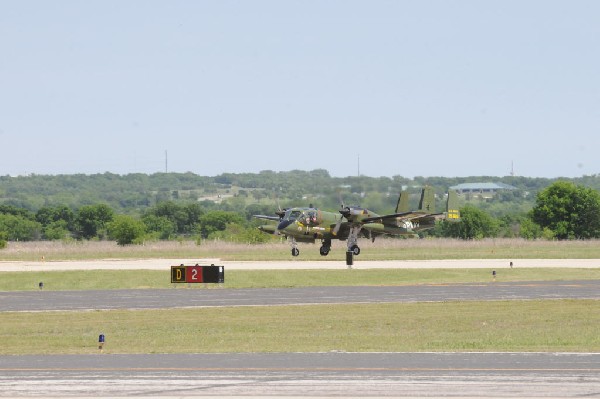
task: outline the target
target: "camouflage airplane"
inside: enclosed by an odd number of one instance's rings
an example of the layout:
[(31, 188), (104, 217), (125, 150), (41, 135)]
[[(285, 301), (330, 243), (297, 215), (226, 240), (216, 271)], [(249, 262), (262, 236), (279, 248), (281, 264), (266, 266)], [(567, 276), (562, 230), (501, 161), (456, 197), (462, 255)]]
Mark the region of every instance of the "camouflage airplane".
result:
[(257, 218), (274, 221), (278, 223), (259, 226), (260, 230), (266, 233), (285, 236), (292, 246), (291, 256), (299, 256), (298, 242), (307, 242), (314, 243), (317, 239), (321, 240), (320, 254), (325, 257), (330, 252), (332, 239), (347, 240), (347, 252), (356, 255), (360, 255), (360, 249), (357, 243), (360, 235), (367, 237), (374, 241), (377, 236), (384, 235), (415, 235), (419, 232), (435, 227), (435, 221), (444, 219), (456, 221), (460, 219), (457, 203), (457, 193), (449, 190), (446, 213), (435, 213), (435, 203), (434, 192), (430, 186), (422, 189), (418, 210), (409, 211), (408, 194), (405, 190), (400, 194), (394, 214), (379, 215), (367, 209), (356, 206), (343, 206), (339, 213), (325, 211), (312, 207), (298, 207), (282, 209), (274, 213), (278, 216), (253, 215)]

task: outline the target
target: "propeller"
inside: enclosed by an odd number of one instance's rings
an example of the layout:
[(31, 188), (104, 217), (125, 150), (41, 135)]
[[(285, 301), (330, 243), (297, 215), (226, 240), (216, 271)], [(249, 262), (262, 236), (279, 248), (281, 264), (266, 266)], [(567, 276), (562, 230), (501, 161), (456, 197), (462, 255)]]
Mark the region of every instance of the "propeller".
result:
[(278, 215), (280, 220), (279, 219), (280, 223), (284, 216), (286, 211), (287, 211), (287, 208), (282, 209), (280, 208), (279, 210), (274, 213), (277, 215)]
[(280, 220), (284, 217), (286, 210), (287, 209), (282, 209), (278, 198), (276, 198), (276, 203), (277, 201), (278, 210), (274, 213), (279, 216)]
[(351, 223), (357, 223), (360, 215), (364, 215), (367, 211), (365, 209), (359, 206), (343, 206), (342, 204), (342, 209), (339, 211), (342, 216), (336, 225), (333, 232), (334, 236), (338, 231), (344, 218)]
[(285, 214), (288, 209), (289, 208), (281, 208), (281, 206), (278, 197), (276, 200), (278, 208), (278, 209), (275, 213), (279, 218), (279, 222), (276, 229), (275, 229), (273, 234), (276, 235), (280, 235), (280, 230), (281, 230), (286, 227), (282, 225)]
[(343, 206), (341, 210), (339, 211), (341, 215), (347, 219), (349, 219), (349, 215), (350, 217), (352, 213), (352, 208), (348, 206)]
[(349, 212), (349, 208), (345, 207), (344, 203), (343, 198), (340, 191), (338, 191), (338, 195), (341, 206), (340, 214), (343, 216), (337, 221), (335, 226), (332, 232), (333, 235), (337, 235), (341, 226), (341, 224), (346, 214), (346, 208)]
[(340, 193), (338, 192), (339, 197), (341, 205), (339, 212), (341, 214), (341, 218), (337, 222), (332, 232), (333, 235), (337, 235), (344, 219), (345, 219), (349, 222), (352, 222), (353, 216), (357, 216), (362, 212), (362, 208), (358, 206), (346, 206)]
[(333, 235), (337, 235), (341, 226), (341, 224), (344, 218), (344, 214), (340, 209), (340, 212), (342, 215), (336, 223), (336, 224), (332, 232)]

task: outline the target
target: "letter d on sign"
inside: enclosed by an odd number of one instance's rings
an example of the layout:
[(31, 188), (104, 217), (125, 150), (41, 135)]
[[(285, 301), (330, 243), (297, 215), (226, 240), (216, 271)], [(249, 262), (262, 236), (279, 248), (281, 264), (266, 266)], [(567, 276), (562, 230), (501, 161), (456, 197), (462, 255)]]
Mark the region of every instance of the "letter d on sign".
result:
[(171, 266), (171, 283), (185, 283), (186, 281), (185, 266)]

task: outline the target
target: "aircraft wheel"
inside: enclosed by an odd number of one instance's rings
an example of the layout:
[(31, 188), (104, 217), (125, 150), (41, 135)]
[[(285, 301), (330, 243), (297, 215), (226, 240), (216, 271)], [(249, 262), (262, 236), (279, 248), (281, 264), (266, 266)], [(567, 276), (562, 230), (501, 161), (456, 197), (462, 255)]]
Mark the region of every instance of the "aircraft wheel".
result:
[(353, 252), (353, 254), (358, 256), (360, 253), (360, 247), (359, 249), (358, 245), (353, 245), (351, 248), (351, 252)]
[(330, 247), (322, 246), (320, 248), (320, 255), (323, 256), (327, 256), (330, 251)]
[(295, 257), (299, 255), (299, 250), (297, 248), (293, 248), (291, 252), (293, 254), (291, 255)]

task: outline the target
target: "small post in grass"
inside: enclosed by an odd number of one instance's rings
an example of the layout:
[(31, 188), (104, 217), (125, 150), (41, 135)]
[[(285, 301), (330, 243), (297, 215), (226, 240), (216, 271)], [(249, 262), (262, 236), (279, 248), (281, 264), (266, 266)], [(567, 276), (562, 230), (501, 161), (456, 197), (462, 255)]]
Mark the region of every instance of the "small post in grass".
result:
[(103, 352), (103, 348), (105, 341), (105, 336), (104, 334), (100, 334), (98, 340), (98, 344), (99, 344), (98, 348), (100, 351), (101, 354)]

